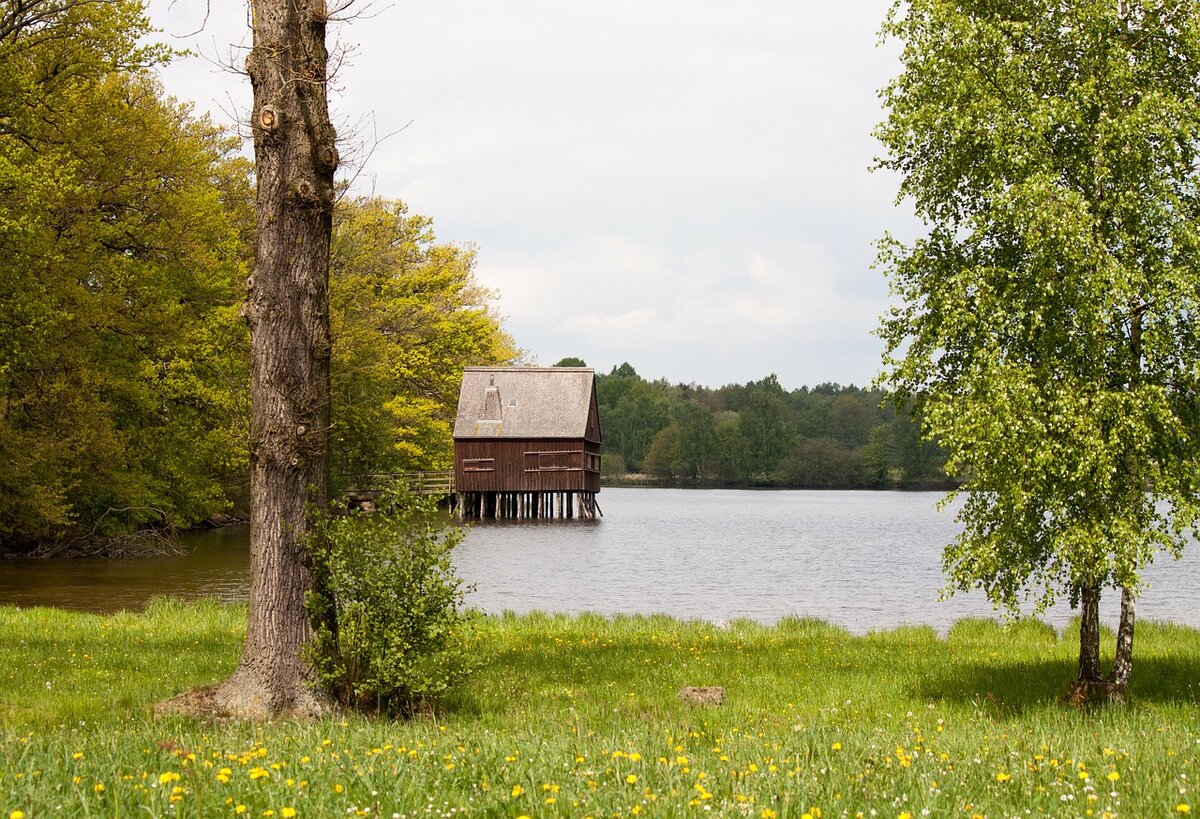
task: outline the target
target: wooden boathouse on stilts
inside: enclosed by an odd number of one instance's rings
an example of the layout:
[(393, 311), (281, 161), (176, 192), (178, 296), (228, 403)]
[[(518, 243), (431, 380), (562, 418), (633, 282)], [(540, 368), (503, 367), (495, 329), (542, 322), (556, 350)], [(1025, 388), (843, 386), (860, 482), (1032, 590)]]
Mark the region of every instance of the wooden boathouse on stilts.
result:
[(593, 370), (589, 368), (473, 367), (464, 369), (454, 433), (456, 507), (459, 519), (507, 519), (596, 518), (602, 515), (596, 497), (600, 490), (601, 431)]

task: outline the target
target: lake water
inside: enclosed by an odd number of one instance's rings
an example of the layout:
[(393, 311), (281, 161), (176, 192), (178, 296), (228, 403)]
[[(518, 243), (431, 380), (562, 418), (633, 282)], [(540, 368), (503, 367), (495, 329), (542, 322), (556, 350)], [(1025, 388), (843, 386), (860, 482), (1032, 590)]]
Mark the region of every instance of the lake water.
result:
[[(542, 610), (555, 612), (660, 613), (721, 622), (743, 617), (768, 623), (789, 615), (820, 617), (858, 633), (905, 624), (929, 624), (942, 631), (964, 616), (994, 616), (991, 605), (977, 592), (939, 602), (941, 547), (957, 533), (952, 511), (936, 512), (937, 493), (627, 489), (611, 488), (599, 495), (606, 517), (598, 521), (487, 522), (474, 525), (453, 558), (461, 577), (475, 586), (467, 602), (488, 612)], [(162, 594), (186, 598), (214, 596), (226, 602), (245, 599), (248, 574), (248, 531), (244, 526), (184, 535), (191, 552), (182, 557), (120, 560), (0, 560), (0, 604), (43, 605), (97, 611), (141, 608), (152, 596)], [(1146, 572), (1148, 585), (1139, 603), (1138, 616), (1200, 627), (1200, 554), (1193, 548), (1179, 562), (1166, 558)], [(1063, 603), (1043, 617), (1058, 628), (1073, 614)], [(1118, 594), (1109, 592), (1103, 608), (1103, 619), (1115, 624)]]

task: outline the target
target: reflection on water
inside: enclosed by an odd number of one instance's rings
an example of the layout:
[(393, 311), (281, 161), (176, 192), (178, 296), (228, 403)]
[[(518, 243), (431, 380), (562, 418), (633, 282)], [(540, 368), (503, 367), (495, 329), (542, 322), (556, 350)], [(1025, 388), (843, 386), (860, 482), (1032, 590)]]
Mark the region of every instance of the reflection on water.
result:
[[(468, 603), (489, 612), (543, 610), (561, 612), (661, 612), (680, 617), (723, 621), (741, 617), (770, 622), (787, 615), (820, 617), (859, 632), (907, 623), (932, 625), (942, 631), (964, 616), (993, 616), (991, 606), (977, 592), (937, 603), (941, 586), (940, 549), (958, 531), (952, 513), (934, 510), (939, 493), (916, 493), (607, 489), (600, 498), (607, 515), (602, 521), (551, 521), (475, 524), (454, 556), (460, 575), (475, 586)], [(141, 607), (157, 593), (187, 598), (215, 596), (224, 601), (245, 599), (248, 569), (246, 527), (186, 534), (194, 550), (185, 557), (110, 561), (0, 561), (0, 602), (105, 611)], [(1200, 627), (1200, 608), (1191, 604), (1200, 592), (1200, 556), (1193, 549), (1177, 564), (1167, 558), (1147, 573), (1148, 587), (1139, 605), (1139, 616)], [(1060, 628), (1072, 614), (1064, 605), (1051, 610), (1046, 619)], [(1118, 595), (1109, 593), (1103, 616), (1115, 623)]]
[(188, 550), (183, 556), (132, 558), (115, 560), (93, 559), (24, 559), (0, 560), (0, 603), (27, 606), (44, 605), (76, 610), (108, 612), (124, 609), (141, 610), (153, 596), (170, 596), (185, 599), (215, 597), (223, 602), (245, 601), (248, 593), (249, 559), (248, 547), (249, 529), (247, 524), (216, 529), (182, 533), (180, 539)]

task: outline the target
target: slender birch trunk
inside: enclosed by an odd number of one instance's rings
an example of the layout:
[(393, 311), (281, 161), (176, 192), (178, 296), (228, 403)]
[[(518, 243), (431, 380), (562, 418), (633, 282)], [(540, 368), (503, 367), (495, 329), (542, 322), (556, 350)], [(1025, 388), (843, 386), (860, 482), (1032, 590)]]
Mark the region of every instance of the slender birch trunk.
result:
[(1116, 644), (1116, 655), (1111, 680), (1114, 687), (1123, 697), (1127, 691), (1132, 671), (1135, 616), (1135, 596), (1129, 587), (1122, 587), (1121, 609)]
[(1080, 594), (1081, 614), (1079, 661), (1077, 683), (1095, 683), (1103, 680), (1100, 662), (1100, 625), (1099, 620), (1100, 588), (1094, 585), (1082, 587)]

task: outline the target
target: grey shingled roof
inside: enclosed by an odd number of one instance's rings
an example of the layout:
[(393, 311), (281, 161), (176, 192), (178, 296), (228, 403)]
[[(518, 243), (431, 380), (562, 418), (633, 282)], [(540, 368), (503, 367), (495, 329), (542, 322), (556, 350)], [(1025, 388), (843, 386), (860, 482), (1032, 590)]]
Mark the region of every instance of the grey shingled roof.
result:
[[(502, 437), (507, 438), (581, 438), (585, 436), (593, 391), (594, 371), (590, 368), (501, 367), (497, 368), (469, 367), (464, 370), (454, 431), (454, 438)], [(495, 417), (497, 392), (500, 412), (499, 421)]]

